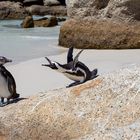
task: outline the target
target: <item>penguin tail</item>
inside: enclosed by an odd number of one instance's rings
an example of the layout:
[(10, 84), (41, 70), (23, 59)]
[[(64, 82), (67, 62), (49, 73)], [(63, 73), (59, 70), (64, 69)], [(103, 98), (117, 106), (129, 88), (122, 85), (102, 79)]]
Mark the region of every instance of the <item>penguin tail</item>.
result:
[(20, 96), (21, 95), (17, 93), (15, 94), (14, 94), (12, 98), (15, 99), (15, 98), (19, 98)]
[(92, 71), (91, 72), (92, 75), (91, 78), (92, 79), (96, 78), (98, 75), (97, 76), (98, 70), (97, 68)]

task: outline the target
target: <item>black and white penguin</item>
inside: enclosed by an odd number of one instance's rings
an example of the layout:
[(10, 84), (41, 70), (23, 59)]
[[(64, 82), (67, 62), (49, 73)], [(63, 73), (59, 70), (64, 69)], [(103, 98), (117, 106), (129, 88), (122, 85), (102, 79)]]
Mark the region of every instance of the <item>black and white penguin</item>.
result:
[(79, 55), (81, 54), (83, 50), (82, 50), (76, 55), (74, 59), (73, 58), (73, 47), (72, 47), (68, 50), (67, 59), (67, 64), (61, 64), (57, 62), (54, 62), (49, 59), (46, 57), (45, 57), (49, 63), (50, 64), (43, 64), (43, 66), (46, 66), (58, 71), (62, 73), (68, 78), (74, 81), (76, 81), (68, 86), (69, 87), (74, 86), (85, 82), (92, 79), (96, 78), (98, 76), (97, 74), (98, 70), (96, 69), (95, 69), (92, 71), (90, 71), (88, 67), (83, 63), (79, 61), (78, 60)]
[(19, 97), (19, 94), (16, 93), (16, 83), (13, 76), (12, 75), (3, 65), (6, 63), (11, 62), (13, 61), (2, 56), (0, 56), (0, 93), (1, 103), (1, 107), (4, 103), (4, 98), (8, 99), (7, 100), (6, 104), (8, 104), (10, 99), (15, 99)]

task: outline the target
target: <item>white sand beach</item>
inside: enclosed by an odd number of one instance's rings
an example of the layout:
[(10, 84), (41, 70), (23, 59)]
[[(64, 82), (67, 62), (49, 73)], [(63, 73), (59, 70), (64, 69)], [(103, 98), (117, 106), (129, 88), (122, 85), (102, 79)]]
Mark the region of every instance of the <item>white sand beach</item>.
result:
[[(9, 71), (14, 75), (17, 85), (17, 92), (21, 94), (21, 97), (27, 97), (31, 95), (34, 95), (40, 92), (44, 92), (50, 90), (64, 87), (72, 82), (72, 81), (68, 79), (60, 73), (57, 72), (49, 68), (41, 66), (41, 64), (47, 63), (46, 59), (44, 58), (38, 58), (40, 59), (35, 59), (19, 63), (20, 64), (6, 66)], [(140, 51), (139, 49), (137, 50), (84, 50), (81, 55), (80, 54), (79, 60), (85, 63), (91, 70), (97, 67), (99, 71), (99, 75), (105, 74), (118, 69), (136, 64), (139, 65), (140, 63)], [(61, 63), (66, 63), (67, 49), (63, 49), (66, 50), (66, 51), (60, 55), (52, 56), (48, 57), (52, 60), (57, 61)], [(80, 50), (74, 50), (74, 55)]]

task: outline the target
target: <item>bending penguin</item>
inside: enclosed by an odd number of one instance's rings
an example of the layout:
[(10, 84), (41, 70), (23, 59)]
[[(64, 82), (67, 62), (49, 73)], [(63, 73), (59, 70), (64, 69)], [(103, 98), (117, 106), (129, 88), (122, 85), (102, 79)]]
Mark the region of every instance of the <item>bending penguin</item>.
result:
[(19, 97), (19, 94), (16, 93), (16, 83), (13, 76), (12, 75), (3, 65), (6, 63), (11, 62), (13, 61), (2, 56), (0, 56), (0, 94), (1, 102), (1, 106), (4, 105), (4, 98), (8, 99), (7, 100), (7, 103), (5, 104), (9, 104), (10, 99), (15, 99)]
[(92, 71), (90, 71), (88, 67), (83, 63), (79, 61), (78, 60), (79, 57), (83, 50), (82, 50), (76, 55), (74, 59), (73, 58), (73, 47), (72, 47), (68, 50), (67, 59), (67, 64), (59, 64), (61, 63), (51, 61), (49, 58), (45, 57), (46, 59), (49, 63), (50, 64), (42, 64), (42, 66), (46, 66), (49, 67), (54, 70), (58, 71), (62, 73), (68, 78), (74, 81), (74, 83), (70, 84), (68, 87), (74, 86), (85, 82), (92, 79), (96, 78), (98, 76), (97, 74), (98, 70), (96, 69), (95, 69)]

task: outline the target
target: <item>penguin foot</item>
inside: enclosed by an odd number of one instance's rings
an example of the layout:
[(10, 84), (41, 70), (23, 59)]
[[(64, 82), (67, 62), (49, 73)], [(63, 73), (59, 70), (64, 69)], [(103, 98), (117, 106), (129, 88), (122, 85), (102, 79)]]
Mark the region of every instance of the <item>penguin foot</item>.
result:
[(99, 76), (100, 75), (93, 75), (90, 80), (92, 80)]
[(91, 72), (93, 76), (97, 75), (98, 71), (97, 67), (96, 69), (95, 69)]
[(11, 99), (10, 103), (16, 103), (21, 99), (18, 98), (16, 98), (12, 100)]
[(69, 85), (65, 87), (68, 88), (79, 85), (79, 84), (83, 84), (80, 82), (76, 82), (72, 83)]
[(4, 104), (0, 104), (0, 108), (1, 107), (7, 106)]
[(98, 74), (97, 76), (98, 70), (99, 69), (95, 69), (91, 72), (92, 74), (92, 75), (90, 79), (91, 80), (99, 76)]
[(3, 107), (7, 105), (7, 103), (0, 103), (0, 107)]
[(0, 107), (3, 107), (5, 105), (2, 103), (0, 103)]
[(3, 107), (9, 104), (16, 103), (21, 100), (28, 99), (26, 98), (14, 98), (16, 99), (8, 100), (6, 101), (8, 102), (0, 102), (0, 107)]
[(7, 102), (2, 102), (0, 103), (0, 107), (3, 107), (7, 105), (12, 103), (13, 101), (12, 99), (12, 101), (9, 99), (7, 99)]
[(26, 98), (16, 98), (12, 99), (10, 102), (9, 100), (9, 104), (16, 103), (20, 101), (21, 100), (28, 99)]

